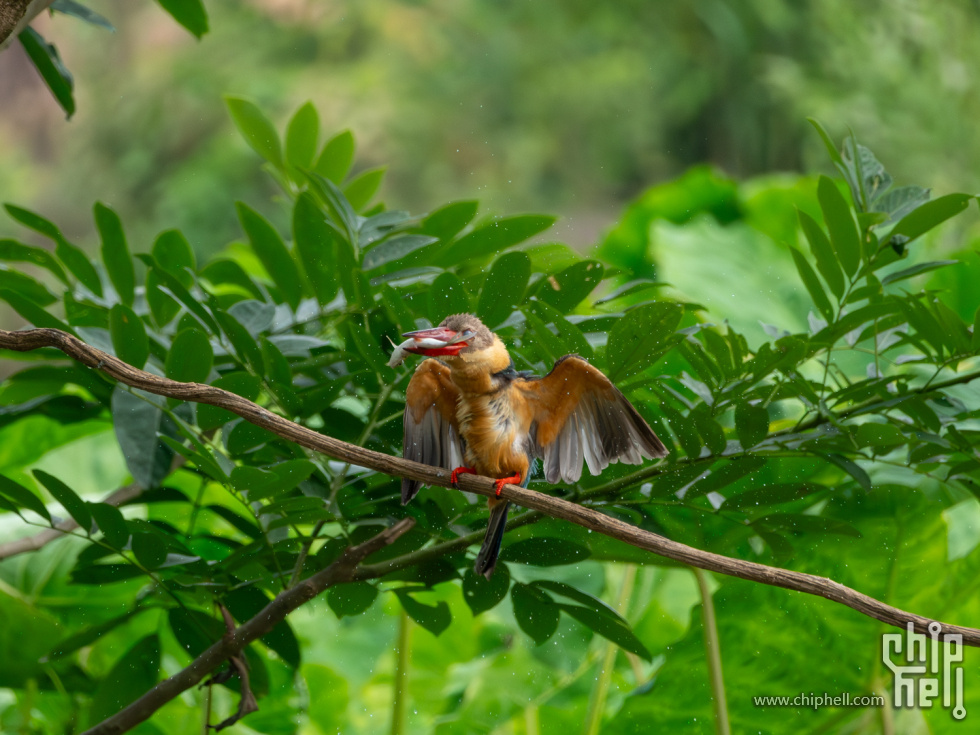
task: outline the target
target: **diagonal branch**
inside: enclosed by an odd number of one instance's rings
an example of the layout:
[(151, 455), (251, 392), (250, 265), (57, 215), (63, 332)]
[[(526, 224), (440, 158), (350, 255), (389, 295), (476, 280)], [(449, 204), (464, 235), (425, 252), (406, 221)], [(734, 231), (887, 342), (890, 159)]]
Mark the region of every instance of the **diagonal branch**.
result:
[(82, 735), (115, 735), (125, 732), (148, 718), (161, 707), (184, 691), (196, 685), (208, 674), (239, 653), (250, 643), (267, 634), (290, 613), (333, 585), (352, 580), (361, 561), (371, 554), (392, 543), (414, 526), (414, 519), (406, 518), (361, 544), (345, 550), (337, 561), (279, 595), (251, 619), (212, 645), (184, 669), (158, 684), (145, 694), (116, 714), (88, 730)]
[[(845, 605), (863, 614), (893, 626), (904, 628), (910, 621), (918, 633), (930, 635), (927, 625), (938, 621), (942, 635), (962, 635), (964, 644), (980, 647), (980, 630), (945, 623), (901, 610), (826, 578), (732, 558), (700, 550), (641, 529), (599, 512), (565, 500), (513, 485), (505, 485), (502, 497), (524, 507), (577, 524), (670, 559), (699, 568), (739, 578), (807, 593)], [(294, 423), (232, 393), (207, 385), (177, 382), (138, 370), (62, 331), (53, 329), (35, 329), (16, 332), (0, 330), (0, 347), (23, 352), (53, 346), (76, 360), (130, 386), (168, 397), (218, 406), (295, 443), (337, 459), (392, 475), (419, 480), (429, 485), (450, 487), (448, 471), (351, 445)], [(460, 480), (461, 489), (489, 497), (495, 493), (494, 482), (489, 478), (465, 475)], [(385, 563), (371, 565), (370, 576), (386, 573)]]

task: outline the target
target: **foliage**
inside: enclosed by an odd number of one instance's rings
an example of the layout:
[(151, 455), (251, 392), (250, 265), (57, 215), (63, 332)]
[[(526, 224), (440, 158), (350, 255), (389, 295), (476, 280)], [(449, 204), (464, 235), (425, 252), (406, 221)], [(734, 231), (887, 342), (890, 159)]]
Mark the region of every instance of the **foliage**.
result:
[[(56, 47), (44, 39), (36, 29), (27, 27), (17, 36), (32, 63), (68, 118), (72, 117), (75, 112), (74, 87), (74, 78), (62, 61)], [(202, 0), (158, 0), (163, 9), (182, 26), (199, 39), (208, 29), (208, 18)], [(110, 31), (115, 30), (111, 23), (102, 15), (76, 0), (55, 0), (48, 5), (52, 13), (56, 12), (76, 18), (97, 27)]]
[[(48, 219), (10, 204), (9, 216), (55, 243), (54, 253), (13, 240), (1, 240), (0, 295), (27, 323), (64, 329), (153, 373), (221, 386), (328, 435), (397, 455), (407, 371), (386, 366), (386, 340), (459, 311), (477, 312), (507, 342), (518, 368), (545, 371), (558, 356), (576, 351), (610, 374), (672, 449), (666, 461), (637, 469), (618, 466), (558, 492), (647, 529), (712, 551), (821, 573), (922, 614), (968, 623), (978, 611), (966, 584), (979, 560), (977, 528), (962, 520), (975, 511), (978, 330), (933, 291), (909, 290), (914, 279), (952, 264), (908, 261), (928, 232), (967, 207), (972, 197), (956, 194), (930, 199), (922, 188), (895, 188), (874, 155), (849, 138), (842, 154), (827, 142), (846, 187), (824, 176), (800, 200), (800, 236), (779, 196), (759, 231), (790, 233), (802, 245), (778, 256), (794, 267), (814, 306), (802, 331), (769, 326), (767, 340), (752, 343), (732, 325), (715, 327), (700, 304), (665, 296), (665, 284), (650, 278), (648, 246), (603, 249), (592, 258), (540, 238), (554, 218), (535, 214), (480, 218), (476, 201), (453, 201), (418, 217), (372, 204), (384, 172), (372, 169), (352, 177), (353, 137), (344, 132), (319, 145), (319, 115), (310, 104), (298, 109), (282, 136), (252, 101), (229, 97), (231, 117), (282, 192), (277, 204), (292, 225), (285, 234), (258, 208), (236, 205), (243, 238), (202, 264), (178, 229), (161, 232), (148, 253), (132, 254), (117, 213), (95, 204), (102, 259), (93, 262)], [(330, 563), (343, 549), (409, 513), (416, 530), (368, 560), (395, 559), (394, 571), (376, 580), (332, 588), (323, 602), (276, 628), (246, 654), (261, 710), (236, 727), (266, 732), (376, 732), (385, 712), (393, 662), (389, 644), (399, 608), (418, 625), (409, 675), (416, 731), (487, 732), (509, 721), (531, 733), (579, 729), (589, 705), (588, 676), (609, 644), (628, 653), (601, 675), (616, 686), (607, 704), (608, 732), (645, 732), (653, 722), (684, 733), (711, 729), (701, 629), (688, 621), (698, 601), (689, 574), (611, 539), (548, 518), (509, 532), (496, 576), (489, 583), (473, 575), (470, 551), (427, 549), (482, 529), (486, 511), (457, 492), (431, 487), (404, 508), (396, 480), (306, 452), (217, 408), (176, 403), (118, 385), (56, 353), (42, 353), (0, 386), (0, 503), (16, 526), (47, 526), (68, 515), (79, 523), (73, 539), (0, 565), (5, 685), (22, 696), (0, 712), (0, 724), (17, 732), (74, 732), (114, 711), (222, 635), (219, 602), (240, 622), (255, 614), (277, 592)], [(857, 693), (882, 689), (876, 624), (827, 602), (726, 580), (715, 594), (733, 720), (776, 728), (787, 711), (754, 711), (747, 695), (838, 688)], [(142, 732), (177, 732), (200, 726), (200, 712), (179, 699), (163, 709)], [(868, 710), (813, 713), (814, 728), (847, 719), (857, 733), (874, 731)], [(120, 510), (94, 498), (131, 477), (145, 492)], [(835, 651), (836, 668), (807, 665), (814, 646)], [(754, 211), (728, 186), (733, 225)], [(937, 709), (920, 714), (939, 732), (949, 715)], [(215, 689), (216, 710), (231, 708), (231, 694)], [(717, 201), (686, 181), (692, 201)], [(623, 565), (644, 564), (636, 579)]]

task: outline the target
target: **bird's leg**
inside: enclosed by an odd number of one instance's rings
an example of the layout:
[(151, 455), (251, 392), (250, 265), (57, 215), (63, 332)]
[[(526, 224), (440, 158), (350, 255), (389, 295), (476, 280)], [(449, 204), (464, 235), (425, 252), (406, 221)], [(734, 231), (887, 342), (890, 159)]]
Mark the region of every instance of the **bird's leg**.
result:
[(509, 477), (495, 480), (496, 496), (499, 498), (502, 492), (503, 486), (507, 484), (520, 484), (522, 480), (521, 474), (516, 474)]
[(455, 468), (451, 472), (450, 482), (453, 488), (458, 489), (458, 476), (462, 474), (478, 474), (475, 469), (468, 467), (463, 466)]

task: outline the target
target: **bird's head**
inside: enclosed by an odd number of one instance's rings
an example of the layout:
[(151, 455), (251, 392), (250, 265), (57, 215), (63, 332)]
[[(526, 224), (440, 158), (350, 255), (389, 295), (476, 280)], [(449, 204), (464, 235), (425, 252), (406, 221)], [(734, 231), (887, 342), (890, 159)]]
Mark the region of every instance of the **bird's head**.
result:
[(452, 365), (457, 362), (464, 363), (482, 362), (489, 359), (496, 363), (499, 359), (493, 359), (501, 350), (506, 360), (504, 367), (510, 362), (502, 342), (476, 317), (469, 314), (455, 314), (446, 318), (435, 328), (408, 332), (403, 335), (407, 340), (396, 347), (390, 364), (394, 365), (400, 363), (404, 352), (439, 358)]

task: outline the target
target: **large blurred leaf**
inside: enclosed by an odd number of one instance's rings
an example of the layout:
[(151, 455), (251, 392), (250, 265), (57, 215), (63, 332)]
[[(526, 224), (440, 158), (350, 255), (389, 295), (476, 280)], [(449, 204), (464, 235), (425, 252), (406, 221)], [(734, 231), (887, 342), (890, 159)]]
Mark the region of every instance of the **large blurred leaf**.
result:
[(557, 630), (560, 614), (560, 609), (549, 596), (534, 588), (516, 582), (511, 589), (511, 597), (514, 615), (521, 629), (539, 645), (548, 640)]
[(327, 601), (330, 608), (339, 618), (359, 615), (369, 609), (378, 595), (378, 591), (376, 587), (365, 582), (353, 582), (332, 586), (327, 593)]
[(305, 102), (296, 112), (290, 120), (287, 128), (285, 146), (285, 157), (290, 164), (299, 168), (309, 168), (316, 153), (319, 133), (319, 115), (311, 102)]
[(515, 307), (522, 301), (531, 273), (530, 259), (522, 251), (502, 254), (493, 264), (481, 290), (476, 315), (492, 329), (507, 318)]
[(158, 440), (158, 434), (163, 428), (166, 419), (160, 407), (164, 402), (163, 398), (134, 389), (126, 389), (120, 384), (112, 394), (112, 405), (113, 427), (128, 468), (136, 482), (146, 488), (154, 487), (169, 473), (173, 454), (172, 450)]
[(448, 628), (452, 621), (452, 614), (448, 604), (441, 600), (434, 605), (428, 605), (418, 601), (407, 590), (397, 589), (395, 592), (404, 610), (414, 621), (437, 637)]
[(669, 345), (665, 344), (677, 328), (683, 311), (680, 305), (668, 302), (658, 302), (644, 305), (629, 312), (610, 331), (607, 350), (608, 377), (614, 382), (644, 369), (664, 353)]
[(353, 160), (355, 144), (353, 136), (348, 129), (336, 135), (326, 143), (314, 167), (314, 172), (338, 185), (344, 180), (351, 166)]
[(93, 698), (89, 712), (90, 722), (97, 723), (114, 714), (146, 692), (156, 684), (160, 663), (161, 653), (159, 637), (154, 634), (141, 639), (120, 658), (102, 681)]
[[(250, 147), (266, 160), (281, 169), (283, 163), (281, 143), (276, 129), (260, 109), (252, 101), (242, 98), (228, 95), (224, 98), (233, 120), (239, 131)], [(180, 0), (192, 4), (199, 4), (200, 0)]]

